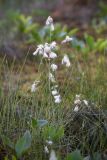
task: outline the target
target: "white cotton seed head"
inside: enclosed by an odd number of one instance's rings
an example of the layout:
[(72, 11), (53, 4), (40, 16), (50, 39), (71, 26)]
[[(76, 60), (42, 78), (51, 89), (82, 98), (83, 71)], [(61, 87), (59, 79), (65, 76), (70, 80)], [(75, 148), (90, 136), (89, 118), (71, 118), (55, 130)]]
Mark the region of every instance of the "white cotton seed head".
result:
[(77, 106), (75, 106), (74, 111), (77, 112), (79, 111), (79, 107)]
[(53, 52), (51, 52), (49, 56), (49, 58), (53, 59), (56, 58), (57, 58), (57, 54)]
[(53, 74), (51, 73), (49, 73), (49, 79), (51, 82), (55, 82), (55, 78)]
[(62, 64), (66, 66), (66, 67), (70, 67), (71, 64), (68, 56), (66, 55), (65, 54), (62, 60)]
[(88, 101), (87, 100), (83, 100), (84, 103), (87, 107), (88, 105)]
[(52, 48), (53, 50), (56, 46), (56, 42), (54, 40), (51, 44), (45, 43), (43, 46), (42, 44), (38, 45), (36, 50), (33, 54), (33, 55), (37, 55), (38, 54), (43, 56), (43, 58), (48, 58), (53, 59), (57, 57), (57, 54), (53, 52), (52, 53)]
[(58, 99), (55, 99), (55, 103), (57, 104), (61, 103), (61, 99), (60, 98), (56, 98)]
[(57, 44), (54, 40), (50, 45), (51, 49), (55, 49), (57, 46)]
[(31, 87), (31, 92), (35, 92), (37, 88), (36, 89), (36, 84), (34, 82)]
[(44, 152), (48, 154), (49, 152), (49, 150), (47, 146), (44, 146)]
[(46, 21), (46, 25), (51, 25), (53, 22), (53, 18), (50, 16), (49, 16)]
[(74, 39), (72, 37), (66, 36), (64, 40), (63, 39), (62, 44), (65, 43), (72, 41)]
[(51, 31), (54, 31), (53, 18), (50, 16), (49, 16), (46, 21), (46, 25), (49, 26), (50, 26)]
[(33, 55), (37, 55), (38, 54), (42, 55), (44, 51), (43, 52), (44, 47), (41, 43), (40, 45), (38, 45), (36, 50), (33, 54)]
[(55, 95), (54, 98), (55, 99), (55, 103), (61, 103), (61, 96), (59, 95)]
[(56, 64), (51, 64), (51, 67), (52, 71), (56, 71), (58, 67)]
[(51, 48), (49, 46), (45, 46), (47, 47), (44, 47), (44, 52), (48, 54), (51, 53)]
[(77, 99), (74, 101), (75, 106), (76, 105), (80, 105), (81, 104), (81, 100)]
[(58, 94), (58, 91), (56, 90), (52, 90), (52, 95), (54, 96)]

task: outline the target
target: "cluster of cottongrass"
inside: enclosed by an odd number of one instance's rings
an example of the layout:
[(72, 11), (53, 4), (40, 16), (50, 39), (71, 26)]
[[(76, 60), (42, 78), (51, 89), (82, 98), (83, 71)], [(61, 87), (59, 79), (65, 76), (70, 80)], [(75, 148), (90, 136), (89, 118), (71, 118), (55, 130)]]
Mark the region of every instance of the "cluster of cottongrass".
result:
[[(51, 41), (51, 32), (53, 32), (55, 28), (54, 25), (52, 17), (49, 16), (46, 21), (46, 26), (49, 27), (50, 35), (49, 33), (50, 38), (50, 42), (45, 42), (44, 44), (40, 44), (38, 45), (36, 50), (33, 53), (34, 56), (39, 56), (42, 58), (40, 59), (45, 59), (48, 63), (49, 68), (48, 69), (47, 73), (49, 90), (49, 94), (53, 97), (54, 103), (58, 105), (59, 104), (61, 103), (63, 98), (60, 93), (58, 84), (56, 78), (56, 74), (58, 69), (58, 65), (56, 64), (56, 60), (59, 56), (57, 52), (58, 46), (59, 44), (55, 41)], [(50, 156), (49, 160), (57, 160), (57, 157), (55, 152), (52, 146), (53, 146), (53, 141), (49, 138), (50, 139), (46, 140), (46, 143), (44, 147), (44, 152), (48, 155), (50, 155), (49, 158)], [(88, 106), (88, 101), (86, 100), (81, 101), (81, 97), (80, 95), (76, 95), (74, 102), (74, 106), (75, 106), (73, 109), (74, 112), (78, 112), (82, 102), (87, 106)], [(67, 68), (72, 67), (71, 64), (69, 57), (66, 53), (62, 58), (61, 63), (61, 65), (65, 66)], [(39, 81), (37, 80), (34, 81), (31, 87), (31, 92), (36, 92), (38, 87), (38, 83), (40, 83), (41, 79)], [(70, 37), (67, 35), (63, 41), (62, 39), (61, 45), (71, 42), (73, 39), (74, 38)], [(49, 103), (51, 106), (51, 101), (49, 98)], [(50, 149), (51, 147), (51, 151)]]
[[(55, 51), (57, 50), (58, 46), (57, 42), (53, 41), (52, 43), (51, 40), (51, 32), (53, 32), (55, 28), (54, 29), (54, 25), (52, 17), (49, 16), (46, 21), (46, 26), (48, 26), (50, 31), (50, 41), (48, 44), (47, 42), (43, 44), (39, 44), (37, 47), (36, 51), (32, 54), (35, 56), (39, 56), (37, 55), (41, 56), (41, 59), (46, 59), (48, 61), (49, 65), (48, 74), (49, 86), (49, 90), (51, 93), (54, 99), (54, 102), (57, 104), (61, 103), (61, 99), (62, 99), (58, 89), (58, 85), (55, 77), (56, 71), (58, 70), (58, 66), (55, 62), (55, 61), (58, 57), (58, 55)], [(62, 59), (62, 65), (64, 65), (69, 68), (71, 65), (71, 63), (69, 59), (68, 55), (64, 55), (64, 57)], [(72, 41), (72, 38), (68, 36), (66, 36), (64, 40), (60, 43), (62, 44)], [(31, 91), (34, 92), (36, 91), (37, 83), (36, 79), (35, 82), (32, 84)]]
[[(44, 44), (40, 44), (38, 45), (36, 50), (33, 53), (34, 56), (40, 56), (41, 60), (45, 59), (47, 61), (48, 65), (47, 77), (48, 82), (46, 83), (50, 84), (48, 86), (49, 94), (50, 95), (53, 97), (54, 103), (58, 105), (59, 104), (61, 103), (63, 98), (60, 93), (59, 87), (56, 79), (57, 69), (58, 71), (58, 66), (56, 62), (57, 58), (59, 57), (58, 52), (58, 46), (59, 44), (55, 41), (51, 41), (51, 34), (54, 30), (55, 29), (52, 17), (49, 16), (46, 21), (46, 25), (49, 29), (50, 33), (49, 34), (50, 38), (50, 42), (45, 42)], [(54, 143), (50, 137), (47, 137), (50, 139), (47, 139), (45, 144), (44, 146), (44, 150), (45, 154), (49, 155), (49, 160), (57, 160), (57, 157), (55, 152), (53, 148), (53, 143)], [(81, 110), (81, 106), (83, 105), (84, 107), (84, 104), (86, 108), (88, 108), (90, 107), (87, 100), (83, 99), (82, 101), (81, 96), (80, 94), (79, 94), (75, 96), (74, 102), (74, 106), (72, 109), (72, 110), (75, 114)], [(66, 69), (72, 67), (69, 57), (67, 54), (64, 54), (60, 63), (62, 65), (66, 67)], [(38, 83), (42, 82), (40, 78), (39, 81), (37, 80), (34, 81), (31, 87), (31, 92), (36, 92), (38, 87)], [(62, 45), (70, 42), (73, 41), (73, 38), (67, 35), (64, 40), (60, 43)], [(49, 100), (49, 105), (51, 105), (51, 99), (50, 99)], [(49, 95), (49, 98), (51, 97)]]
[[(55, 41), (51, 41), (51, 34), (55, 29), (53, 21), (53, 18), (49, 16), (46, 21), (46, 27), (50, 28), (49, 29), (50, 42), (45, 42), (44, 44), (40, 44), (38, 45), (36, 50), (33, 53), (34, 56), (39, 56), (42, 58), (40, 59), (45, 59), (48, 63), (48, 70), (47, 74), (49, 87), (49, 94), (53, 97), (54, 103), (58, 105), (59, 104), (62, 102), (62, 97), (60, 93), (58, 84), (56, 78), (56, 73), (58, 69), (58, 65), (56, 64), (56, 60), (58, 57), (59, 56), (57, 52), (58, 48), (58, 43)], [(53, 142), (53, 141), (49, 139), (50, 140), (46, 140), (46, 144), (48, 144), (44, 146), (44, 150), (46, 154), (48, 154), (50, 153), (50, 157), (49, 160), (57, 160), (57, 158), (54, 150), (52, 148), (50, 152), (49, 150), (48, 146), (52, 146)], [(62, 57), (61, 64), (67, 68), (69, 68), (71, 65), (70, 59), (69, 58), (67, 54), (66, 54)], [(31, 92), (36, 92), (38, 87), (38, 83), (42, 80), (40, 79), (39, 81), (37, 80), (34, 81), (31, 87)], [(73, 39), (72, 37), (66, 36), (64, 40), (61, 43), (61, 45), (71, 42)], [(50, 101), (49, 103), (51, 106), (51, 100), (48, 101)]]

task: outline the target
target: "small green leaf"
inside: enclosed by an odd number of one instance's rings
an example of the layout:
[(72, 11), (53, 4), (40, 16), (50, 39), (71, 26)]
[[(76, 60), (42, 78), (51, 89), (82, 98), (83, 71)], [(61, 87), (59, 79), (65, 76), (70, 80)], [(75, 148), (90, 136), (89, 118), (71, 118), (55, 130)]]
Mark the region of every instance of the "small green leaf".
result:
[(37, 120), (38, 126), (41, 127), (42, 127), (48, 124), (48, 121), (46, 120)]
[(30, 148), (31, 144), (31, 135), (29, 131), (26, 131), (23, 137), (20, 138), (17, 142), (15, 146), (15, 150), (18, 158), (22, 156), (22, 155), (26, 150)]
[(75, 151), (70, 154), (68, 154), (67, 158), (64, 160), (83, 160), (82, 156), (81, 155), (79, 150), (77, 150)]
[(79, 30), (78, 28), (75, 28), (71, 30), (68, 34), (70, 36), (72, 36), (76, 34)]
[(48, 121), (46, 120), (38, 120), (34, 118), (32, 118), (32, 120), (31, 124), (33, 128), (39, 127), (43, 127), (48, 124)]
[(37, 31), (32, 31), (31, 34), (32, 38), (35, 39), (35, 42), (40, 43), (41, 42), (41, 38), (39, 32)]
[(100, 44), (99, 49), (99, 51), (102, 51), (107, 48), (107, 40), (105, 40)]
[(85, 36), (86, 42), (90, 49), (91, 51), (94, 47), (94, 38), (92, 36), (85, 34)]

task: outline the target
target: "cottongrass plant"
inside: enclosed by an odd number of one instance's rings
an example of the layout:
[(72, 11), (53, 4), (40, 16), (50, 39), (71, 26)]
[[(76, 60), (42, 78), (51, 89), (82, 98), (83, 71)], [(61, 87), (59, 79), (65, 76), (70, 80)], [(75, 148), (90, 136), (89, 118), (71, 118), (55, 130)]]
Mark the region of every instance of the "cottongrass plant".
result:
[[(46, 42), (42, 44), (40, 44), (38, 45), (36, 50), (33, 53), (34, 56), (40, 56), (41, 58), (41, 60), (45, 60), (48, 64), (48, 71), (46, 77), (47, 75), (48, 84), (48, 88), (49, 94), (48, 99), (49, 97), (49, 102), (48, 100), (49, 106), (53, 105), (51, 103), (51, 97), (56, 105), (57, 105), (61, 103), (62, 101), (62, 97), (59, 91), (59, 87), (57, 82), (56, 75), (58, 69), (58, 65), (57, 65), (56, 61), (59, 55), (58, 55), (56, 51), (58, 50), (58, 43), (54, 41), (51, 41), (51, 37), (52, 33), (55, 29), (53, 21), (53, 18), (49, 16), (46, 21), (46, 27), (50, 28), (49, 29), (50, 42)], [(55, 152), (52, 148), (53, 141), (50, 139), (48, 140), (46, 140), (46, 145), (44, 147), (44, 152), (47, 154), (51, 153), (50, 154), (49, 160), (57, 160), (57, 158)], [(62, 59), (61, 64), (67, 68), (68, 68), (72, 65), (71, 64), (70, 60), (67, 54), (65, 54)], [(35, 82), (32, 84), (31, 89), (32, 92), (36, 92), (37, 91), (38, 83), (37, 84), (35, 79)], [(61, 45), (72, 41), (72, 38), (68, 36), (66, 36), (64, 40), (61, 43)], [(49, 149), (51, 145), (51, 151), (49, 151), (50, 149)], [(40, 81), (41, 83), (41, 78)]]
[[(62, 99), (62, 98), (59, 92), (58, 86), (55, 75), (56, 75), (56, 71), (58, 70), (58, 66), (55, 62), (56, 58), (58, 58), (58, 56), (56, 52), (54, 51), (57, 50), (58, 46), (57, 42), (53, 41), (52, 43), (51, 40), (51, 34), (54, 30), (55, 29), (54, 27), (53, 18), (49, 16), (46, 21), (46, 26), (48, 26), (50, 31), (50, 41), (48, 44), (47, 42), (43, 44), (39, 44), (37, 47), (36, 51), (34, 51), (33, 55), (35, 56), (40, 55), (42, 60), (43, 59), (44, 59), (48, 61), (48, 65), (49, 67), (48, 71), (48, 75), (49, 91), (50, 93), (53, 97), (55, 103), (57, 104), (61, 103)], [(64, 65), (69, 68), (71, 65), (68, 55), (64, 55), (64, 57), (62, 59), (62, 65)], [(72, 38), (68, 36), (66, 36), (64, 40), (61, 43), (61, 44), (66, 43), (72, 41)], [(37, 86), (34, 82), (31, 88), (31, 91), (36, 91), (36, 86)]]

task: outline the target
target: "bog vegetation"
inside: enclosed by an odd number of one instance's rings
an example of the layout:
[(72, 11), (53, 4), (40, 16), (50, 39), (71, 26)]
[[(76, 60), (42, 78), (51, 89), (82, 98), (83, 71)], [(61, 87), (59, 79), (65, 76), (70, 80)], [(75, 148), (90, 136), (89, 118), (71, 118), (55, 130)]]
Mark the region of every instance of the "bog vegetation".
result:
[[(97, 27), (94, 19), (93, 23), (93, 28), (96, 33), (96, 37), (86, 33), (83, 34), (82, 38), (78, 38), (77, 34), (80, 30), (78, 28), (70, 29), (65, 25), (64, 26), (59, 23), (55, 23), (51, 16), (48, 17), (43, 27), (38, 24), (33, 22), (32, 17), (17, 13), (12, 17), (10, 12), (10, 22), (14, 23), (12, 30), (10, 37), (12, 41), (16, 36), (18, 40), (23, 39), (23, 44), (29, 46), (33, 44), (32, 54), (28, 52), (26, 57), (22, 63), (22, 61), (18, 62), (14, 59), (11, 63), (7, 60), (6, 56), (0, 59), (0, 117), (0, 159), (3, 160), (49, 160), (106, 160), (107, 158), (106, 152), (107, 146), (107, 66), (107, 41), (106, 37), (101, 35), (105, 30), (106, 23), (103, 23), (104, 28), (102, 28), (101, 19), (100, 17), (99, 24)], [(0, 25), (1, 29), (5, 29), (6, 24), (5, 19)], [(31, 59), (27, 60), (30, 54)]]

